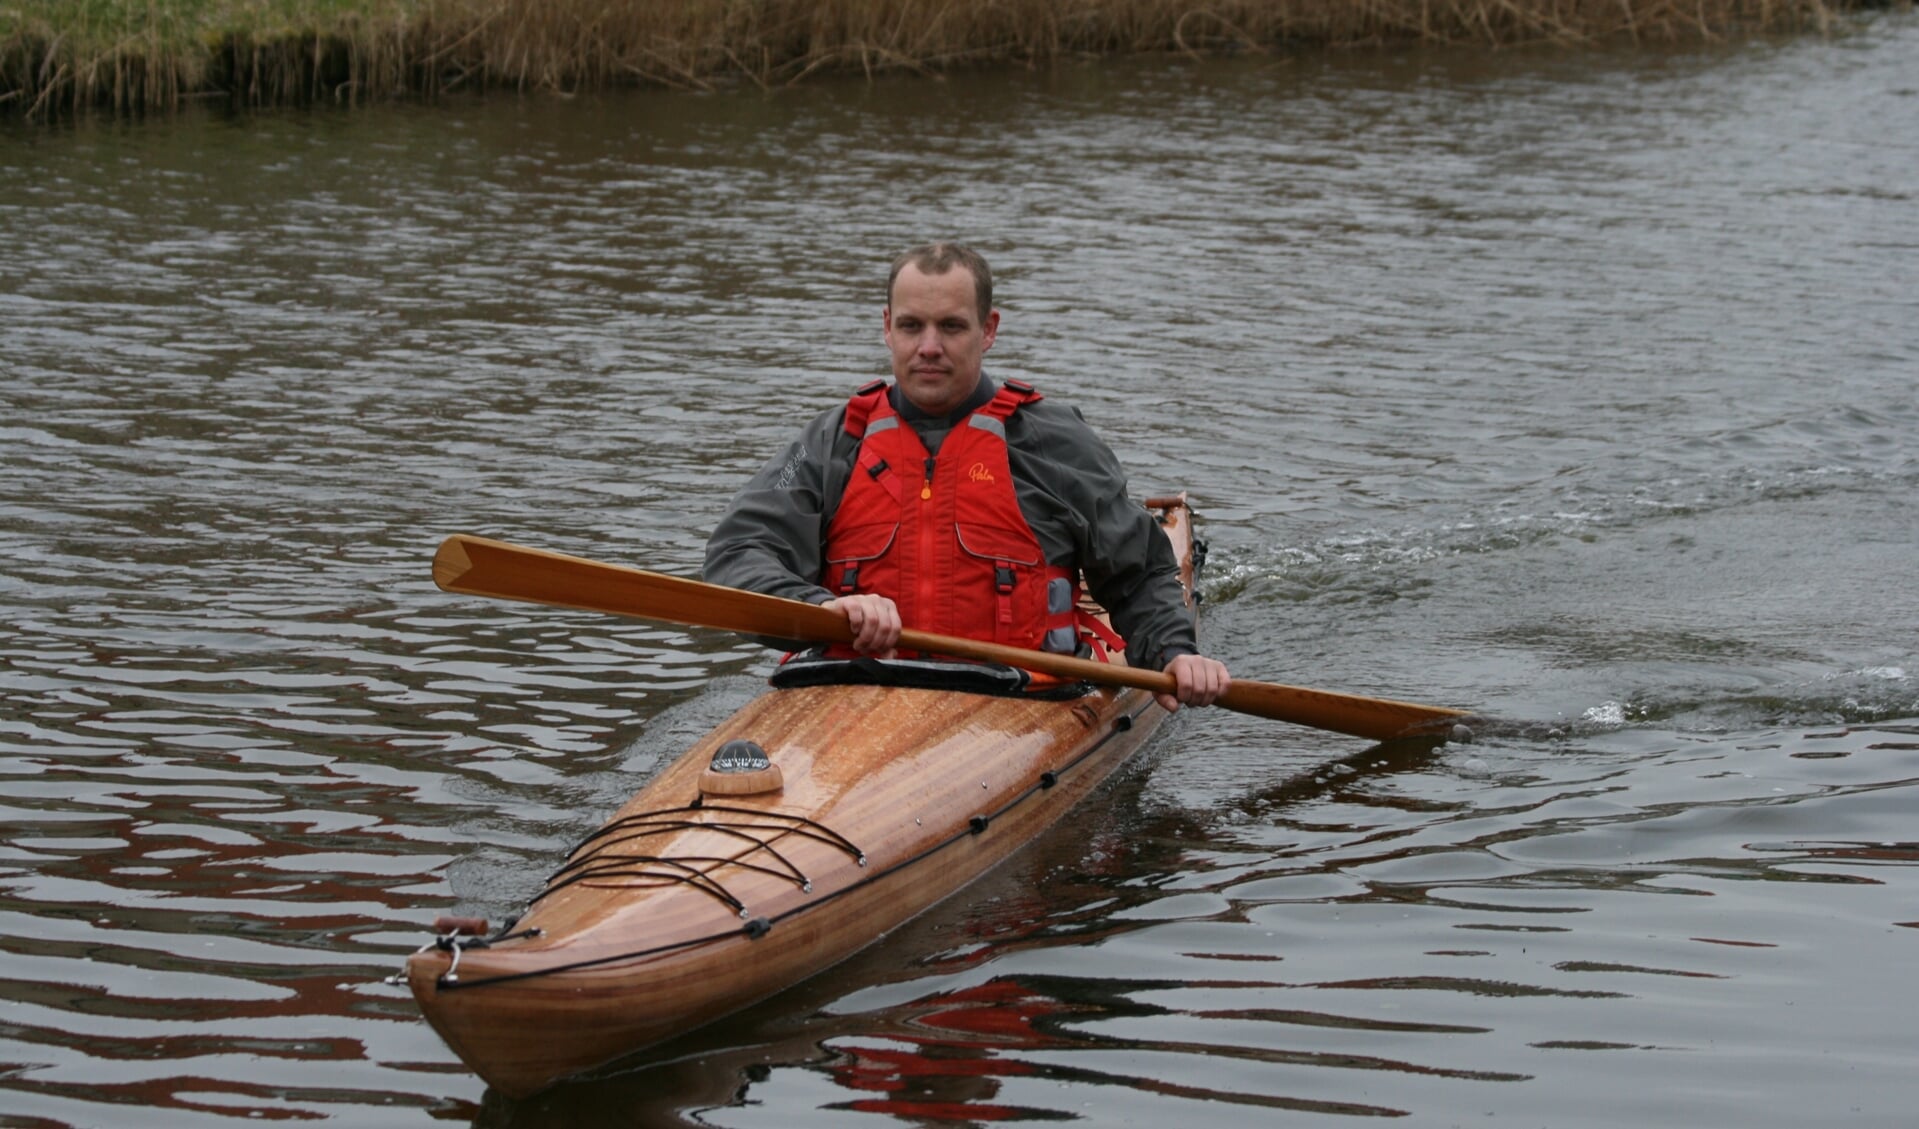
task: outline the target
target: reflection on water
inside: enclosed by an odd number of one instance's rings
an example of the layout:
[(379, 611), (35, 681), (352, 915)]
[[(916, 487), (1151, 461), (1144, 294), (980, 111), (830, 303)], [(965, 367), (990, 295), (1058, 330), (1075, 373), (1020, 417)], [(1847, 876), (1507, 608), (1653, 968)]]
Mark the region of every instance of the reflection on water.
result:
[[(835, 1124), (833, 1111), (881, 1112), (907, 1123), (1082, 1119), (1094, 1124), (1233, 1123), (1263, 1110), (1416, 1118), (1448, 1104), (1484, 1104), (1552, 1124), (1617, 1125), (1621, 1109), (1660, 1125), (1733, 1117), (1812, 1125), (1838, 1107), (1893, 1125), (1908, 1098), (1892, 1080), (1908, 1066), (1901, 1011), (1881, 1000), (1919, 922), (1885, 917), (1911, 907), (1918, 846), (1890, 839), (1919, 772), (1919, 723), (1815, 732), (1752, 733), (1742, 742), (1620, 729), (1566, 741), (1369, 752), (1246, 800), (1233, 814), (1148, 809), (1133, 778), (1095, 820), (1092, 852), (1057, 835), (964, 906), (950, 906), (881, 945), (864, 964), (599, 1078), (484, 1115), (482, 1125), (553, 1126), (590, 1122), (615, 1110), (637, 1125), (696, 1108), (703, 1125)], [(1796, 828), (1850, 829), (1851, 840), (1778, 839)], [(1832, 942), (1869, 973), (1842, 984)], [(1846, 1030), (1807, 1034), (1829, 1010), (1849, 1017)], [(1782, 1073), (1783, 1083), (1751, 1077), (1755, 1062)]]
[[(1905, 67), (1919, 24), (1894, 15), (1855, 37), (1684, 53), (1439, 55), (1164, 63), (707, 98), (662, 94), (0, 132), (0, 235), (14, 262), (0, 299), (0, 1124), (172, 1126), (283, 1118), (345, 1123), (828, 1125), (1042, 1120), (1191, 1125), (1376, 1116), (1572, 1125), (1900, 1123), (1915, 1097), (1904, 1032), (1916, 848), (1905, 825), (1919, 773), (1913, 440), (1919, 95)], [(516, 1106), (488, 1097), (383, 978), (445, 909), (501, 916), (644, 774), (757, 692), (768, 656), (716, 634), (443, 596), (426, 569), (439, 538), (465, 530), (688, 574), (728, 493), (793, 426), (876, 371), (878, 272), (903, 240), (953, 231), (981, 241), (999, 269), (1007, 321), (993, 360), (1077, 404), (1123, 453), (1139, 495), (1191, 488), (1213, 549), (1205, 636), (1243, 674), (1483, 709), (1475, 744), (1386, 750), (1225, 713), (1193, 714), (1064, 828), (971, 891), (785, 996), (581, 1083)]]

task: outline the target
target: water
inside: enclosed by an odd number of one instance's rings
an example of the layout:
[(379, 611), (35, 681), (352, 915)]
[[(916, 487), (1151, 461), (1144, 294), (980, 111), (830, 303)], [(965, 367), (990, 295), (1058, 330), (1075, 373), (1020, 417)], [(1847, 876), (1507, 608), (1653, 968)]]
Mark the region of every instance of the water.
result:
[[(1919, 882), (1908, 812), (1919, 797), (1919, 595), (1915, 595), (1919, 238), (1919, 25), (1906, 13), (1845, 36), (1690, 51), (1430, 53), (1100, 63), (1051, 73), (817, 85), (772, 96), (646, 94), (0, 129), (0, 716), (0, 1126), (172, 1126), (287, 1118), (348, 1124), (825, 1126), (1076, 1119), (1094, 1125), (1336, 1124), (1385, 1115), (1421, 1125), (1907, 1125), (1919, 1092), (1910, 1036)], [(726, 636), (441, 595), (426, 568), (439, 538), (463, 530), (690, 575), (729, 492), (797, 423), (880, 370), (879, 276), (903, 243), (953, 233), (994, 259), (1006, 321), (990, 364), (1077, 403), (1129, 463), (1138, 495), (1190, 489), (1212, 548), (1204, 635), (1240, 675), (1482, 710), (1476, 743), (1400, 751), (1217, 711), (1189, 715), (1060, 832), (852, 963), (606, 1078), (515, 1106), (487, 1095), (382, 978), (447, 909), (502, 916), (647, 772), (757, 691), (769, 656)]]

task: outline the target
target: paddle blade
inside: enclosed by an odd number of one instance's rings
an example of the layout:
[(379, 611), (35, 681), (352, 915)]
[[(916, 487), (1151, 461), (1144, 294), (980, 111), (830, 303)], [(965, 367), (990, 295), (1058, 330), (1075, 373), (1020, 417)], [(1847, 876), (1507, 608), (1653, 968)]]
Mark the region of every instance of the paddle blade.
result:
[(624, 566), (608, 564), (469, 535), (454, 535), (443, 542), (435, 556), (433, 571), (436, 584), (445, 591), (646, 618), (664, 622), (787, 639), (850, 643), (852, 636), (845, 617), (815, 605), (743, 591)]
[(1447, 736), (1453, 724), (1469, 716), (1466, 711), (1383, 699), (1368, 698), (1286, 685), (1235, 679), (1217, 705), (1240, 712), (1377, 741), (1416, 736)]

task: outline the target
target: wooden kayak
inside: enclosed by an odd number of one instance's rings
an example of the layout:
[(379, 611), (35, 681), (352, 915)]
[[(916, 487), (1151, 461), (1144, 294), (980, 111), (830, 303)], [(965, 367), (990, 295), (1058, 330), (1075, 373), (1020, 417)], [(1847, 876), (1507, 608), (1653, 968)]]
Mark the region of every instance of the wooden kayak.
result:
[[(719, 1018), (834, 965), (980, 876), (1056, 821), (1141, 746), (1168, 715), (1144, 689), (1108, 687), (1053, 700), (899, 685), (827, 684), (768, 690), (661, 771), (572, 853), (515, 923), (491, 937), (448, 931), (409, 959), (404, 975), (430, 1024), (462, 1060), (498, 1091), (516, 1098)], [(1176, 550), (1190, 605), (1195, 560), (1190, 514), (1182, 495), (1148, 502)]]

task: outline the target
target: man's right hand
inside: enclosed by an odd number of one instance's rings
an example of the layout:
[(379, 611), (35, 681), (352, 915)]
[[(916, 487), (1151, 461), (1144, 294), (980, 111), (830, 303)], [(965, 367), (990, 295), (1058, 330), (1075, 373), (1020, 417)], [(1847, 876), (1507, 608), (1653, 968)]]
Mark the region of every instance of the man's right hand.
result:
[(1213, 704), (1231, 685), (1229, 670), (1219, 661), (1195, 654), (1181, 654), (1167, 663), (1165, 672), (1174, 676), (1176, 685), (1176, 694), (1156, 694), (1157, 701), (1168, 711), (1177, 711), (1182, 704), (1200, 706)]
[(821, 606), (838, 611), (846, 617), (853, 634), (852, 647), (861, 653), (884, 658), (893, 657), (900, 635), (902, 624), (897, 606), (891, 599), (875, 594), (857, 594), (829, 599)]

